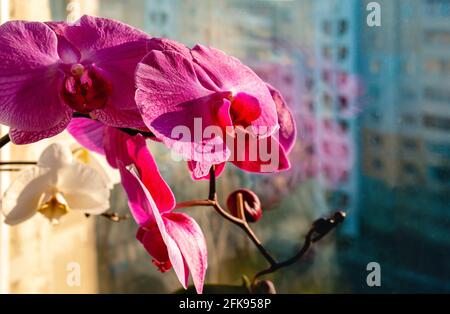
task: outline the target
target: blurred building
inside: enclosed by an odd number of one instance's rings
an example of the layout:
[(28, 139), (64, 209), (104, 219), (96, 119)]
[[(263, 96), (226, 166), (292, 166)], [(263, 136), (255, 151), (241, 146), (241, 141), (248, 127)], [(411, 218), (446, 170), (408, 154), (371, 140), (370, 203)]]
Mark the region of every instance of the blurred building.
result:
[(316, 130), (316, 147), (319, 158), (319, 176), (323, 185), (328, 191), (330, 207), (337, 209), (345, 209), (349, 216), (345, 223), (342, 227), (346, 233), (356, 234), (358, 230), (358, 177), (358, 160), (354, 146), (359, 137), (358, 126), (358, 64), (357, 60), (358, 54), (357, 36), (356, 29), (358, 29), (357, 8), (359, 2), (354, 0), (320, 0), (314, 2), (314, 24), (316, 32), (315, 43), (314, 84), (314, 106)]
[[(351, 280), (353, 290), (401, 292), (411, 291), (434, 292), (450, 291), (450, 239), (447, 234), (450, 227), (449, 192), (450, 184), (450, 83), (449, 57), (450, 39), (450, 0), (419, 0), (397, 1), (381, 1), (382, 27), (369, 27), (366, 23), (366, 1), (359, 7), (360, 29), (354, 29), (361, 46), (359, 63), (366, 90), (360, 132), (361, 173), (360, 214), (358, 219), (361, 227), (357, 238), (351, 240), (339, 250), (345, 257), (344, 269)], [(382, 270), (382, 287), (375, 289), (367, 287), (363, 274), (367, 263), (372, 261), (380, 263)]]

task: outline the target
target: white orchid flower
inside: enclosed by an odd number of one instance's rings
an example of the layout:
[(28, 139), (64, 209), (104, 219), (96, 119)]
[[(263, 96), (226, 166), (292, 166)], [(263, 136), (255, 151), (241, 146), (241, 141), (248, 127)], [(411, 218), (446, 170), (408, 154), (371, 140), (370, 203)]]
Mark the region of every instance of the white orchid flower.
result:
[(114, 185), (120, 183), (120, 175), (118, 170), (112, 168), (107, 162), (105, 157), (89, 151), (85, 148), (78, 144), (75, 144), (71, 146), (73, 156), (76, 160), (93, 168), (105, 179), (110, 189), (113, 189)]
[(73, 210), (79, 210), (85, 213), (94, 214), (101, 214), (109, 208), (109, 200), (111, 183), (106, 179), (105, 175), (88, 165), (81, 163), (74, 158), (71, 151), (68, 147), (58, 143), (53, 143), (46, 148), (39, 157), (37, 165), (20, 172), (17, 177), (7, 189), (1, 202), (1, 208), (5, 218), (5, 224), (15, 225), (29, 219), (39, 212), (53, 223), (57, 223), (62, 216)]

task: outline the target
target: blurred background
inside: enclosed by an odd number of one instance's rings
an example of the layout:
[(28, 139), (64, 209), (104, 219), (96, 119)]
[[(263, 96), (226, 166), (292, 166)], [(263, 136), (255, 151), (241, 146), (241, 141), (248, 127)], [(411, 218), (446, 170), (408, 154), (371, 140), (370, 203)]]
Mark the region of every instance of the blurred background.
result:
[[(303, 261), (270, 277), (279, 293), (347, 293), (450, 292), (450, 0), (378, 0), (381, 10), (381, 26), (368, 26), (368, 1), (348, 0), (81, 0), (0, 0), (2, 23), (8, 19), (45, 20), (74, 20), (83, 14), (114, 18), (142, 29), (153, 36), (171, 38), (192, 46), (198, 43), (213, 46), (239, 58), (267, 81), (282, 91), (296, 118), (298, 130), (298, 140), (290, 158), (293, 169), (278, 175), (253, 175), (240, 172), (230, 165), (217, 183), (223, 203), (229, 193), (240, 187), (252, 188), (260, 195), (264, 209), (263, 219), (254, 227), (256, 232), (271, 251), (280, 259), (289, 257), (301, 244), (312, 220), (336, 210), (345, 210), (348, 214), (345, 223), (311, 250)], [(38, 216), (17, 227), (0, 226), (0, 287), (2, 292), (25, 293), (170, 293), (180, 288), (173, 272), (158, 273), (150, 258), (135, 238), (136, 226), (132, 220), (114, 224), (102, 218), (88, 218), (71, 214), (55, 228)], [(251, 275), (267, 265), (242, 232), (205, 207), (187, 210), (199, 222), (207, 238), (209, 254), (207, 282), (240, 285), (242, 274)], [(205, 182), (192, 184), (184, 162), (174, 163), (162, 145), (152, 143), (151, 148), (166, 179), (173, 189), (178, 201), (204, 197), (208, 188)], [(37, 158), (33, 146), (10, 147), (1, 151), (1, 159), (23, 160)], [(366, 282), (370, 261), (381, 265), (381, 287), (369, 287)], [(128, 211), (123, 189), (117, 185), (112, 200), (112, 210), (124, 213)], [(68, 265), (73, 262), (80, 264), (81, 284), (73, 287), (67, 284)], [(3, 173), (0, 182), (3, 191), (11, 178)]]

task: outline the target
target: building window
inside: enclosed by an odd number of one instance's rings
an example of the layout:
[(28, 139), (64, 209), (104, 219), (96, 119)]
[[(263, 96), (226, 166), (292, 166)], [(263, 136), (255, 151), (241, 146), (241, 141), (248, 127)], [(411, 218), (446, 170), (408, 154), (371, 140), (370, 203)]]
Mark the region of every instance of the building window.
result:
[(443, 89), (429, 86), (428, 86), (424, 88), (424, 96), (425, 98), (433, 101), (440, 102), (450, 103), (450, 90)]
[(332, 57), (332, 51), (331, 47), (325, 46), (323, 47), (322, 48), (322, 54), (323, 58), (330, 60)]
[(332, 194), (329, 201), (331, 201), (329, 202), (338, 209), (344, 209), (348, 207), (349, 207), (350, 203), (351, 200), (349, 195), (345, 192), (341, 191), (337, 191)]
[(382, 119), (382, 114), (377, 110), (372, 110), (369, 115), (371, 120), (376, 123), (379, 123)]
[(324, 21), (323, 21), (322, 25), (322, 29), (324, 33), (325, 34), (327, 35), (331, 35), (332, 33), (332, 25), (330, 21), (328, 20)]
[(429, 168), (429, 172), (431, 179), (432, 179), (440, 183), (449, 184), (450, 182), (450, 167), (446, 166), (435, 166)]
[(330, 70), (326, 69), (325, 68), (322, 72), (322, 79), (324, 82), (331, 83), (332, 81), (332, 74)]
[(449, 131), (450, 129), (450, 118), (434, 116), (429, 115), (425, 115), (423, 118), (423, 125), (428, 128), (432, 129), (436, 129), (444, 131)]
[(370, 62), (369, 69), (372, 74), (378, 74), (380, 72), (381, 68), (381, 64), (379, 60), (373, 60)]
[(401, 116), (401, 123), (406, 124), (404, 125), (412, 126), (417, 124), (417, 119), (415, 115), (411, 114), (405, 114)]
[(402, 165), (402, 170), (406, 175), (413, 176), (417, 175), (419, 171), (418, 170), (416, 166), (412, 163), (408, 162), (404, 162)]
[(339, 105), (339, 109), (342, 110), (347, 110), (349, 106), (349, 104), (348, 97), (343, 95), (339, 95), (341, 96), (338, 96)]
[(382, 170), (384, 167), (383, 162), (379, 159), (377, 158), (372, 160), (372, 167), (376, 170)]
[(411, 88), (406, 86), (402, 86), (400, 91), (401, 95), (402, 98), (406, 100), (412, 100), (416, 99), (416, 93), (414, 88)]
[(449, 159), (450, 159), (450, 143), (427, 143), (427, 150), (432, 153), (437, 154), (444, 158)]
[(435, 45), (442, 46), (446, 46), (450, 45), (450, 31), (444, 30), (426, 30), (424, 33), (424, 37), (423, 39), (425, 43)]
[(408, 150), (414, 151), (418, 149), (418, 144), (416, 140), (411, 138), (405, 138), (407, 139), (403, 139), (402, 144), (403, 147)]
[(383, 144), (383, 140), (382, 136), (381, 136), (377, 134), (370, 136), (370, 143), (375, 146), (382, 146)]
[(324, 104), (326, 107), (331, 109), (332, 103), (332, 98), (329, 93), (324, 93), (323, 96), (323, 100)]
[(345, 61), (347, 59), (348, 55), (348, 48), (345, 46), (341, 46), (340, 48), (339, 46), (338, 53), (338, 60), (341, 62)]
[(410, 60), (404, 60), (402, 63), (402, 72), (405, 74), (410, 75), (414, 73), (415, 67), (415, 63)]
[(338, 22), (338, 34), (342, 36), (343, 35), (345, 35), (348, 29), (348, 21), (343, 19)]
[(339, 123), (340, 130), (344, 133), (348, 131), (349, 127), (349, 126), (348, 122), (344, 120), (340, 120)]

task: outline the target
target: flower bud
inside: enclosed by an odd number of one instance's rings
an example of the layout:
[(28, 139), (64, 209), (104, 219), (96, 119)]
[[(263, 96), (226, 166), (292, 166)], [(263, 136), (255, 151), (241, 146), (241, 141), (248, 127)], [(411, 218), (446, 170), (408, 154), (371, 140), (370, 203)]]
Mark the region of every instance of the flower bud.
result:
[(253, 294), (276, 294), (276, 290), (274, 285), (273, 282), (272, 282), (268, 280), (256, 280), (253, 284), (251, 289)]
[(236, 217), (242, 218), (239, 213), (238, 206), (239, 202), (239, 193), (242, 198), (243, 209), (246, 221), (252, 223), (258, 221), (262, 216), (262, 210), (261, 203), (257, 195), (252, 191), (248, 189), (239, 189), (230, 194), (227, 200), (227, 206), (230, 213)]

